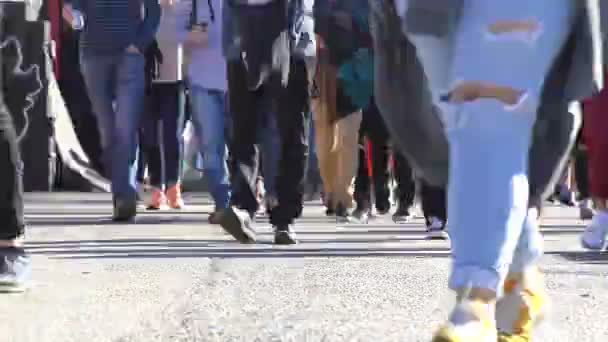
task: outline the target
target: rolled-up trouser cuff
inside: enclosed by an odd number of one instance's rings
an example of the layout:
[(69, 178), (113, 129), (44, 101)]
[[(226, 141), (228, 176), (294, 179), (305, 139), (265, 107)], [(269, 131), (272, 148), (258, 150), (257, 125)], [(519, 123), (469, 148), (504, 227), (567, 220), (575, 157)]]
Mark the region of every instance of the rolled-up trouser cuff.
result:
[(497, 293), (497, 296), (501, 296), (504, 281), (507, 271), (499, 272), (495, 270), (484, 269), (474, 266), (454, 266), (449, 281), (449, 287), (454, 291), (472, 288), (485, 289), (493, 291)]

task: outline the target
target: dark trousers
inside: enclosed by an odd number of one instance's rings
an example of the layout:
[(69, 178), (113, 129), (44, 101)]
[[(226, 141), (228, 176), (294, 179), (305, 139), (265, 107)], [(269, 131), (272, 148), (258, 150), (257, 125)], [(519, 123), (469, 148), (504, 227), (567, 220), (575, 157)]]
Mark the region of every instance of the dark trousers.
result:
[(9, 240), (23, 235), (24, 231), (23, 196), (22, 173), (22, 167), (17, 140), (17, 136), (14, 128), (12, 119), (2, 99), (4, 94), (0, 93), (0, 240)]
[(574, 167), (575, 169), (575, 178), (577, 186), (578, 192), (578, 199), (581, 200), (589, 199), (591, 197), (590, 193), (588, 160), (588, 155), (587, 151), (582, 149), (578, 149), (575, 153)]
[(153, 84), (150, 92), (147, 97), (146, 109), (142, 115), (140, 134), (140, 156), (142, 160), (139, 171), (143, 173), (143, 166), (147, 165), (151, 185), (157, 188), (173, 186), (179, 182), (181, 173), (181, 163), (183, 151), (183, 146), (181, 135), (183, 130), (184, 106), (183, 85), (176, 83), (163, 83), (161, 84)]
[[(389, 182), (390, 177), (389, 166), (390, 149), (389, 144), (389, 133), (384, 121), (374, 101), (372, 101), (368, 109), (363, 112), (363, 118), (360, 133), (361, 140), (360, 159), (357, 177), (355, 183), (355, 196), (358, 206), (369, 206), (371, 193), (370, 188), (370, 180), (365, 150), (362, 137), (366, 137), (371, 141), (372, 167), (372, 175), (377, 209), (384, 209), (390, 207), (389, 195), (390, 197)], [(394, 172), (397, 185), (396, 189), (399, 205), (408, 208), (413, 206), (416, 192), (416, 184), (411, 166), (403, 154), (395, 150), (393, 154), (394, 160)], [(445, 221), (447, 216), (446, 205), (446, 194), (444, 188), (432, 186), (424, 180), (420, 180), (422, 207), (427, 222), (431, 217), (436, 217)]]
[[(4, 73), (13, 70), (5, 65), (4, 52), (0, 49), (0, 240), (10, 240), (18, 237), (24, 234), (23, 191), (23, 186), (22, 182), (23, 170), (16, 133), (12, 118), (8, 110), (4, 101), (4, 94), (7, 87), (5, 75)], [(4, 39), (6, 26), (11, 24), (10, 17), (5, 17), (11, 14), (5, 13), (6, 8), (4, 4), (0, 4), (0, 41)]]
[[(271, 210), (270, 217), (271, 224), (276, 225), (290, 224), (301, 215), (302, 209), (303, 184), (308, 150), (308, 125), (310, 105), (310, 93), (309, 78), (305, 61), (292, 59), (287, 87), (275, 89), (276, 93), (272, 95), (277, 122), (281, 145), (281, 150), (276, 182), (279, 205)], [(229, 99), (233, 123), (233, 135), (231, 150), (233, 161), (232, 180), (233, 192), (231, 205), (246, 210), (252, 215), (257, 211), (256, 186), (259, 170), (258, 131), (259, 116), (268, 108), (263, 105), (264, 92), (272, 90), (264, 85), (254, 91), (248, 90), (247, 73), (244, 63), (240, 60), (228, 62)]]
[(355, 188), (354, 197), (358, 207), (370, 207), (371, 188), (365, 144), (365, 136), (371, 143), (372, 171), (372, 179), (377, 210), (387, 209), (390, 208), (389, 171), (389, 134), (382, 118), (373, 100), (368, 109), (364, 110), (359, 136), (360, 147), (359, 154), (359, 161), (357, 175), (355, 181)]
[(84, 151), (88, 156), (92, 166), (95, 170), (108, 178), (110, 177), (110, 170), (104, 170), (104, 166), (102, 160), (102, 151), (97, 121), (93, 112), (91, 103), (79, 65), (80, 57), (78, 31), (70, 30), (63, 31), (61, 41), (61, 54), (60, 77), (58, 83), (61, 93), (65, 101), (66, 106), (73, 123), (79, 141)]
[[(447, 219), (447, 213), (446, 202), (447, 204), (446, 192), (444, 188), (431, 185), (423, 179), (419, 179), (421, 201), (423, 214), (428, 223), (431, 217), (435, 217), (440, 219), (445, 222)], [(395, 173), (395, 177), (398, 184), (397, 193), (400, 206), (411, 207), (414, 203), (416, 184), (414, 178), (413, 171), (407, 159), (400, 153), (394, 153)]]
[(310, 136), (309, 145), (309, 153), (308, 157), (307, 166), (306, 183), (311, 186), (315, 189), (321, 187), (322, 183), (319, 167), (319, 164), (316, 151), (315, 139), (311, 137), (315, 137), (314, 124), (313, 120), (309, 120), (309, 138)]

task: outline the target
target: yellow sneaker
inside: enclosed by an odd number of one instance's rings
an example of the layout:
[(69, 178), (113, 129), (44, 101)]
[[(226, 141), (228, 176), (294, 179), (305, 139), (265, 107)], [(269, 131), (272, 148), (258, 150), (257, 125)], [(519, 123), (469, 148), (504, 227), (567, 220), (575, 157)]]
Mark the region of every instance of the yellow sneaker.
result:
[(522, 282), (507, 279), (505, 282), (504, 293), (504, 297), (497, 303), (496, 314), (497, 325), (499, 332), (499, 342), (524, 342), (531, 341), (532, 337), (532, 330), (541, 322), (545, 315), (548, 304), (548, 298), (544, 290), (543, 280), (539, 273), (536, 273), (532, 276), (536, 278), (527, 282), (527, 286), (523, 286)]
[(500, 332), (498, 338), (498, 342), (531, 342), (532, 340), (531, 336), (516, 335), (512, 335), (507, 333), (504, 333)]
[(484, 303), (468, 300), (464, 300), (457, 305), (452, 314), (448, 323), (442, 327), (435, 335), (432, 342), (497, 342), (497, 332), (493, 318), (490, 312), (490, 306)]

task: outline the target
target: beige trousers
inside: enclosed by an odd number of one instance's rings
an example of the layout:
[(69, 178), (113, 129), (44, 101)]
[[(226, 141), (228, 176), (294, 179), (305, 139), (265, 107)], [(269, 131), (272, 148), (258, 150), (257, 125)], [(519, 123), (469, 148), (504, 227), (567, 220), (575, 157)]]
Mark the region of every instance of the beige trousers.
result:
[(325, 195), (326, 205), (332, 205), (334, 210), (337, 204), (343, 204), (347, 208), (352, 208), (353, 196), (352, 186), (358, 165), (358, 138), (362, 117), (361, 111), (349, 114), (344, 119), (336, 120), (336, 90), (337, 83), (335, 67), (323, 63), (319, 68), (317, 75), (317, 83), (320, 93), (319, 99), (313, 100), (313, 118), (315, 127), (316, 151)]

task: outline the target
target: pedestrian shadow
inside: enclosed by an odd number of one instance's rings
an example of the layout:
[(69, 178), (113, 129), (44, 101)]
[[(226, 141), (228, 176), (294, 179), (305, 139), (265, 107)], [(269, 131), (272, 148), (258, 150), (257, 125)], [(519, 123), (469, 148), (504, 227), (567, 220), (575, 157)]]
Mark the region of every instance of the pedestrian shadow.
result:
[[(116, 223), (112, 221), (111, 214), (107, 211), (98, 210), (80, 211), (74, 214), (67, 209), (60, 211), (31, 211), (26, 216), (27, 226), (36, 227), (69, 226), (89, 226), (114, 225), (118, 224), (131, 226), (176, 224), (185, 225), (195, 225), (204, 226), (208, 225), (207, 219), (211, 211), (207, 210), (188, 211), (172, 210), (155, 211), (151, 210), (138, 210), (138, 214), (133, 221)], [(339, 229), (334, 232), (340, 234), (342, 229), (350, 229), (379, 234), (386, 233), (388, 228), (394, 232), (397, 229), (409, 229), (414, 228), (418, 229), (422, 227), (422, 221), (394, 224), (384, 224), (373, 222), (366, 224), (336, 223), (336, 219), (314, 216), (308, 216), (297, 219), (298, 226), (316, 225), (331, 226)], [(265, 226), (270, 224), (268, 216), (256, 217), (255, 224), (261, 226)], [(335, 230), (325, 230), (329, 234)]]
[[(300, 244), (292, 246), (273, 246), (271, 235), (260, 235), (260, 242), (256, 244), (243, 245), (230, 240), (219, 239), (215, 240), (146, 239), (79, 240), (53, 241), (30, 241), (26, 246), (29, 253), (34, 256), (40, 255), (55, 259), (151, 259), (174, 258), (295, 258), (318, 257), (382, 257), (389, 256), (402, 257), (447, 258), (450, 253), (449, 246), (442, 247), (394, 246), (399, 240), (392, 239), (361, 239), (353, 241), (302, 239)], [(361, 246), (352, 246), (356, 244)]]
[(197, 223), (202, 225), (205, 221), (204, 217), (198, 218), (185, 218), (181, 214), (169, 215), (138, 215), (132, 222), (114, 222), (110, 214), (106, 215), (100, 214), (93, 216), (48, 217), (42, 218), (27, 218), (28, 228), (45, 227), (57, 227), (90, 226), (124, 226), (135, 227), (139, 226), (143, 227), (153, 225), (180, 224), (190, 224)]
[(549, 252), (544, 254), (553, 255), (561, 257), (569, 261), (579, 263), (591, 265), (608, 265), (608, 251), (604, 252), (582, 251), (570, 251), (566, 252)]

